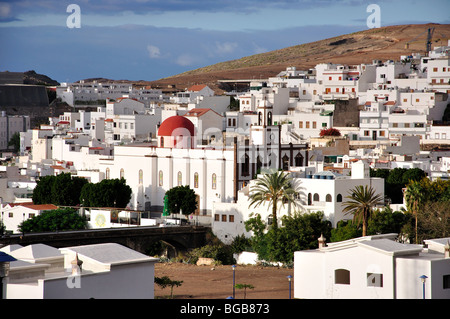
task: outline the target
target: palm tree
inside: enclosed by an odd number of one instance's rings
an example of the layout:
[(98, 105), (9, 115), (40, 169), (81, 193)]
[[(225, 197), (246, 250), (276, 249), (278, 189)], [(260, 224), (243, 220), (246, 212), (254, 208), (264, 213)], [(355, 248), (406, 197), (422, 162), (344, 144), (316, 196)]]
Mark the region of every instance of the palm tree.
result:
[(272, 205), (272, 209), (273, 227), (277, 228), (278, 225), (277, 220), (277, 210), (278, 202), (281, 201), (283, 206), (286, 203), (297, 205), (295, 197), (298, 193), (293, 185), (293, 182), (288, 173), (281, 171), (277, 171), (271, 174), (265, 174), (261, 177), (258, 178), (255, 185), (251, 187), (249, 196), (251, 201), (249, 207), (253, 206), (257, 207), (260, 205), (269, 201), (269, 206)]
[(375, 194), (375, 190), (371, 187), (361, 185), (357, 186), (349, 192), (350, 196), (345, 196), (350, 200), (343, 203), (345, 206), (343, 212), (347, 214), (353, 214), (353, 219), (355, 220), (362, 221), (363, 228), (362, 229), (362, 236), (366, 236), (368, 220), (372, 211), (373, 207), (379, 204), (383, 204), (383, 196), (380, 194)]
[(425, 190), (420, 181), (410, 181), (406, 188), (405, 195), (406, 206), (409, 212), (413, 213), (415, 217), (415, 243), (418, 244), (418, 213), (423, 207), (424, 203), (426, 199), (426, 194)]

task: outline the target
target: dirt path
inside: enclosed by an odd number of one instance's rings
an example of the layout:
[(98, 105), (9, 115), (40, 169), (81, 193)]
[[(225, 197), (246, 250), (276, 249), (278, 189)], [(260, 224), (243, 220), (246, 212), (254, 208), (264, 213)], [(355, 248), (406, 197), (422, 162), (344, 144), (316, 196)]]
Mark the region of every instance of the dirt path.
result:
[[(160, 277), (167, 276), (172, 280), (183, 280), (181, 287), (174, 287), (174, 299), (225, 299), (233, 294), (233, 271), (231, 265), (223, 266), (200, 266), (177, 263), (158, 263), (155, 267), (155, 277)], [(235, 272), (235, 284), (248, 284), (254, 286), (254, 289), (247, 289), (246, 295), (247, 299), (289, 299), (289, 283), (287, 277), (289, 275), (293, 276), (293, 269), (272, 267), (248, 266), (237, 266)], [(155, 298), (165, 298), (170, 295), (170, 287), (162, 289), (155, 284)], [(235, 289), (235, 299), (244, 299), (244, 290)], [(293, 280), (291, 293), (293, 297)]]

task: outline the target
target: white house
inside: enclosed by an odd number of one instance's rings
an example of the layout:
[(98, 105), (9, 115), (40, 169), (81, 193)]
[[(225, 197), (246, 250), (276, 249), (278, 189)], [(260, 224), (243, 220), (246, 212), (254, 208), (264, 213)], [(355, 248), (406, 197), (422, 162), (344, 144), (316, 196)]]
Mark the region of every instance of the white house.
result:
[[(366, 186), (373, 187), (376, 193), (384, 197), (384, 180), (380, 178), (369, 178), (369, 166), (361, 160), (352, 164), (351, 171), (351, 176), (346, 176), (328, 171), (313, 173), (310, 167), (306, 168), (304, 174), (308, 177), (295, 177), (301, 175), (301, 173), (291, 172), (293, 179), (293, 183), (299, 193), (298, 198), (299, 207), (279, 204), (277, 214), (279, 221), (283, 215), (289, 215), (295, 212), (304, 213), (323, 211), (324, 217), (332, 223), (333, 227), (341, 220), (351, 219), (353, 217), (343, 214), (345, 198), (355, 186)], [(244, 234), (249, 237), (251, 233), (245, 231), (245, 222), (257, 214), (261, 215), (261, 219), (267, 224), (270, 224), (272, 219), (271, 215), (272, 211), (270, 206), (264, 203), (258, 207), (249, 207), (250, 201), (249, 196), (252, 188), (257, 181), (253, 180), (244, 188), (239, 192), (238, 201), (235, 203), (226, 203), (214, 202), (213, 206), (211, 226), (215, 235), (225, 243), (231, 243), (234, 237)]]
[(52, 204), (45, 204), (39, 205), (30, 202), (26, 203), (21, 203), (15, 204), (11, 203), (5, 204), (0, 204), (0, 209), (2, 221), (6, 228), (6, 231), (17, 233), (19, 232), (18, 227), (22, 222), (30, 218), (40, 215), (42, 212), (57, 209), (58, 207)]
[[(325, 244), (323, 238), (319, 239), (319, 248), (314, 250), (298, 251), (294, 253), (294, 297), (306, 299), (450, 299), (450, 263), (448, 242), (450, 238), (446, 238), (428, 241), (428, 249), (421, 245), (403, 244), (395, 241), (397, 234), (383, 234), (385, 235), (366, 236), (339, 242)], [(423, 275), (428, 277), (424, 285), (420, 279)]]
[(18, 260), (11, 262), (9, 276), (5, 278), (6, 284), (6, 299), (87, 299), (91, 298), (104, 299), (154, 299), (154, 265), (157, 260), (118, 244), (110, 243), (71, 247), (57, 249), (43, 244), (36, 244), (27, 246), (9, 251), (8, 254)]

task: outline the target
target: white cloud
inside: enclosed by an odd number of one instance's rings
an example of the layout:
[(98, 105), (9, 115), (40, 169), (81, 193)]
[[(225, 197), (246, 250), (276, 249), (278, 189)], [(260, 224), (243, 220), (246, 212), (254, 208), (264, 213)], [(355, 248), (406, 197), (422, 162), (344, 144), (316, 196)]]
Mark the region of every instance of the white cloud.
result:
[(216, 52), (219, 54), (226, 54), (234, 52), (238, 45), (236, 42), (223, 42), (225, 43), (216, 42)]
[(175, 62), (179, 65), (182, 66), (188, 66), (193, 65), (196, 61), (196, 57), (193, 56), (189, 54), (182, 54), (177, 58)]
[(10, 4), (6, 3), (0, 3), (0, 18), (4, 18), (9, 17), (11, 12), (11, 8)]
[(149, 57), (153, 59), (158, 58), (161, 56), (160, 50), (157, 46), (149, 45), (147, 47), (148, 54), (149, 52)]

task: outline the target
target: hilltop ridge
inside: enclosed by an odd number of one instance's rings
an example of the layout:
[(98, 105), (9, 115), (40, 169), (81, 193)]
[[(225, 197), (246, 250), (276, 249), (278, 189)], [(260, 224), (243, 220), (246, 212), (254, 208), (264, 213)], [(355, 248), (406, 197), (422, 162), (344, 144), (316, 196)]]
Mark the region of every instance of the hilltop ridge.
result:
[(237, 79), (266, 78), (270, 76), (274, 76), (289, 66), (294, 66), (298, 69), (309, 69), (320, 63), (353, 64), (370, 63), (374, 60), (399, 60), (401, 55), (408, 55), (412, 53), (426, 54), (427, 28), (435, 28), (432, 40), (432, 47), (446, 45), (450, 35), (450, 24), (417, 24), (389, 26), (365, 30), (308, 43), (293, 46), (268, 52), (244, 57), (211, 65), (148, 83), (154, 87), (166, 87), (172, 85), (182, 89), (196, 83), (206, 84), (213, 88), (217, 89), (217, 80), (226, 79), (230, 80)]

